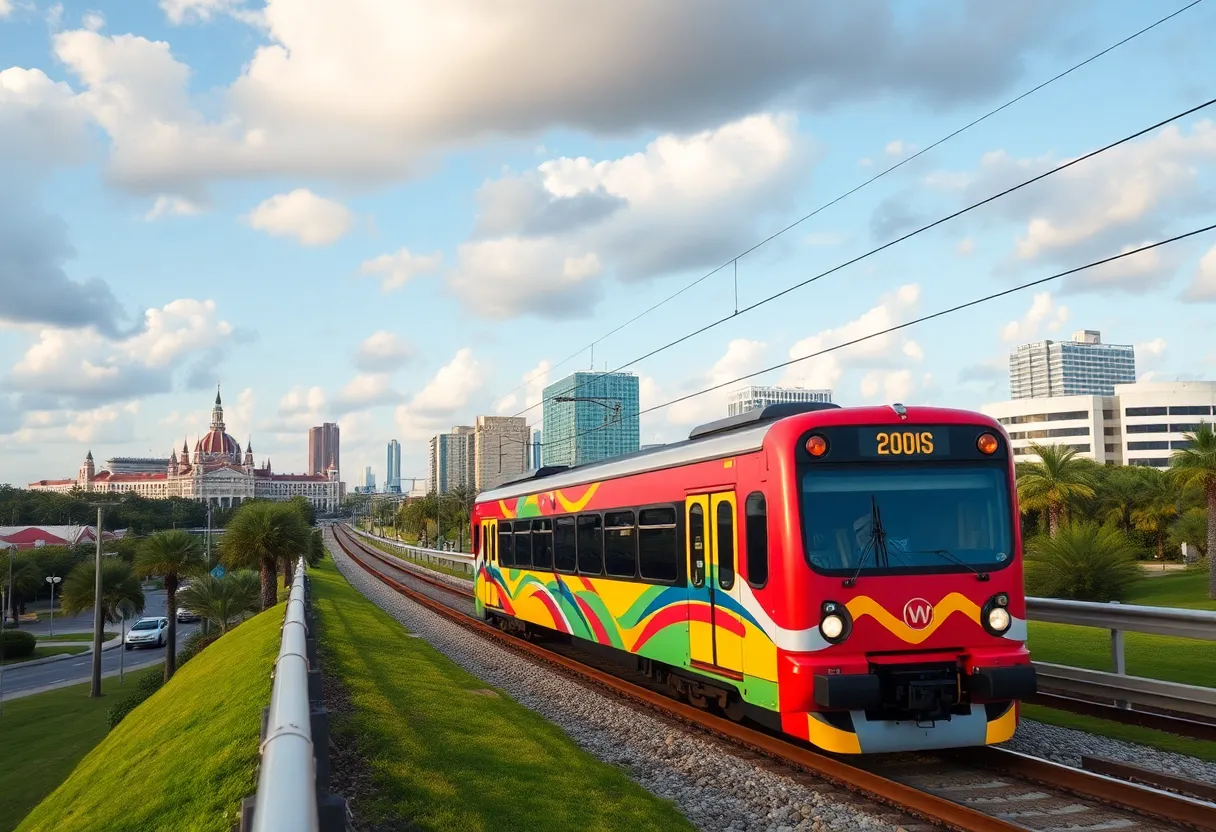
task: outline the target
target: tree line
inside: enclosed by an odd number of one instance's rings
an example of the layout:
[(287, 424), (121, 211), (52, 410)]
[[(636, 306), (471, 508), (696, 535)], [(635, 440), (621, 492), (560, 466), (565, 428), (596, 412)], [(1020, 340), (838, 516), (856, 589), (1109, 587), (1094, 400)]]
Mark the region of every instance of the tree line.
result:
[(1136, 561), (1148, 558), (1164, 560), (1178, 556), (1184, 543), (1199, 556), (1196, 568), (1208, 570), (1210, 597), (1216, 598), (1216, 560), (1209, 555), (1216, 544), (1216, 435), (1210, 423), (1202, 422), (1195, 431), (1184, 435), (1189, 445), (1172, 453), (1168, 470), (1142, 466), (1104, 466), (1078, 455), (1074, 449), (1061, 445), (1030, 444), (1030, 449), (1040, 460), (1017, 464), (1017, 489), (1021, 508), (1026, 557), (1026, 585), (1029, 594), (1103, 601), (1120, 600), (1142, 572)]

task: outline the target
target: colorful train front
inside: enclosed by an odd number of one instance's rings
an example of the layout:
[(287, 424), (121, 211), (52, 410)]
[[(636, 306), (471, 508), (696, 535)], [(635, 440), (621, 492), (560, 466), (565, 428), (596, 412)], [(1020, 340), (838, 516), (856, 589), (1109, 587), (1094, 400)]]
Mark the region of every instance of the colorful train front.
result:
[(836, 753), (868, 753), (992, 744), (1010, 739), (1017, 725), (1017, 701), (1035, 692), (1035, 673), (1025, 646), (1026, 624), (1014, 475), (1006, 436), (998, 424), (975, 413), (895, 406), (876, 424), (849, 423), (843, 411), (807, 428), (804, 419), (778, 423), (766, 438), (766, 446), (792, 448), (792, 453), (772, 455), (786, 468), (781, 479), (788, 485), (783, 544), (790, 576), (800, 574), (794, 559), (803, 559), (811, 577), (787, 583), (789, 619), (778, 630), (780, 707), (783, 730)]

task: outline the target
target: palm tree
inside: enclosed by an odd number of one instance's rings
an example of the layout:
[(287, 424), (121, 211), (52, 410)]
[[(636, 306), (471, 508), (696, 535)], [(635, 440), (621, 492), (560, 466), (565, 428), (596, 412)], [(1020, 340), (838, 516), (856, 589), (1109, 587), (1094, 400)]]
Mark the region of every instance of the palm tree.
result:
[(205, 570), (202, 548), (197, 537), (183, 530), (173, 529), (155, 533), (145, 540), (135, 555), (134, 570), (142, 576), (155, 575), (162, 576), (166, 595), (166, 609), (168, 620), (168, 640), (165, 659), (164, 678), (167, 682), (176, 671), (176, 635), (177, 591), (182, 578), (202, 574)]
[(1177, 482), (1155, 469), (1145, 469), (1142, 479), (1142, 496), (1140, 505), (1132, 511), (1132, 517), (1135, 527), (1140, 530), (1151, 534), (1154, 538), (1157, 558), (1164, 561), (1165, 555), (1165, 540), (1170, 526), (1177, 517), (1180, 492)]
[(1044, 510), (1047, 514), (1049, 534), (1054, 538), (1071, 501), (1092, 498), (1095, 494), (1092, 462), (1078, 456), (1075, 449), (1059, 445), (1042, 445), (1032, 442), (1028, 449), (1041, 460), (1024, 464), (1017, 483), (1019, 501), (1024, 509)]
[(1139, 466), (1121, 466), (1107, 470), (1098, 489), (1098, 497), (1100, 505), (1100, 515), (1105, 522), (1113, 523), (1127, 535), (1135, 526), (1132, 514), (1145, 502), (1145, 472), (1155, 470)]
[(1201, 557), (1205, 557), (1210, 553), (1207, 545), (1208, 537), (1208, 517), (1204, 508), (1192, 508), (1181, 514), (1169, 528), (1169, 543), (1176, 548), (1180, 548), (1184, 543), (1196, 549)]
[(268, 609), (277, 603), (276, 575), (279, 562), (305, 554), (309, 545), (309, 528), (295, 507), (285, 503), (263, 502), (251, 502), (240, 507), (227, 526), (220, 542), (221, 559), (228, 568), (254, 568), (260, 572), (262, 609)]
[[(105, 622), (112, 625), (121, 622), (125, 611), (127, 618), (142, 614), (145, 604), (144, 594), (139, 580), (129, 564), (117, 558), (104, 558), (101, 564), (102, 592), (102, 612)], [(83, 562), (74, 567), (62, 583), (61, 605), (66, 615), (74, 615), (93, 608), (95, 585), (95, 563)]]
[(230, 573), (218, 579), (208, 574), (193, 582), (188, 589), (182, 591), (181, 600), (187, 607), (215, 625), (221, 635), (227, 632), (235, 619), (247, 612), (255, 611), (260, 605), (260, 588), (258, 575), (250, 569)]
[(1062, 525), (1055, 536), (1038, 536), (1026, 545), (1025, 570), (1026, 593), (1030, 595), (1103, 602), (1122, 599), (1133, 584), (1143, 577), (1136, 559), (1136, 548), (1123, 533), (1113, 526), (1101, 526), (1091, 522), (1076, 522)]
[[(1216, 546), (1216, 433), (1210, 423), (1200, 422), (1194, 432), (1183, 434), (1190, 446), (1174, 451), (1170, 461), (1170, 473), (1182, 486), (1197, 486), (1202, 488), (1205, 497), (1208, 521), (1207, 536), (1207, 551), (1211, 554)], [(1216, 557), (1209, 556), (1209, 597), (1216, 600)]]

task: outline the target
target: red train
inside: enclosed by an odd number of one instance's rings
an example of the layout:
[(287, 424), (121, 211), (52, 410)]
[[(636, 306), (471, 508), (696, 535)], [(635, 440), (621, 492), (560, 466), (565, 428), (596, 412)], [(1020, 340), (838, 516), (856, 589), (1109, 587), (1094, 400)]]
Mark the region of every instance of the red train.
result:
[(783, 404), (697, 427), (686, 441), (582, 467), (550, 469), (479, 495), (473, 518), (478, 611), (506, 626), (562, 632), (617, 652), (698, 705), (715, 705), (736, 720), (748, 716), (835, 753), (864, 753), (977, 745), (1007, 741), (1017, 726), (1017, 701), (1035, 692), (1036, 680), (1027, 649), (1020, 534), (1013, 465), (1006, 433), (995, 421), (975, 412), (904, 406), (849, 408), (818, 404)]

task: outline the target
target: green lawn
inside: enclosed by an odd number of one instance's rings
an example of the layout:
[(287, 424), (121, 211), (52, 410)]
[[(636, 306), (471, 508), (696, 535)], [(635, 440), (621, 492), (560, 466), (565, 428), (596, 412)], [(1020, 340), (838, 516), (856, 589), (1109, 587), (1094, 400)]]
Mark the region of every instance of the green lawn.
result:
[(0, 664), (7, 665), (21, 664), (20, 663), (62, 654), (78, 654), (86, 651), (90, 648), (83, 646), (52, 646), (50, 647), (36, 647), (32, 656), (21, 658), (13, 658), (0, 660)]
[[(41, 635), (37, 637), (38, 643), (51, 642), (92, 642), (92, 632), (79, 632), (77, 633), (57, 634), (53, 636), (49, 636)], [(107, 641), (118, 636), (118, 632), (105, 632), (103, 635), (103, 641)]]
[(421, 567), (455, 577), (471, 581), (471, 577), (468, 573), (452, 568), (411, 557), (404, 551), (389, 544), (373, 539), (356, 537), (363, 542), (369, 543), (384, 553), (400, 560), (415, 564)]
[(650, 794), (628, 778), (624, 772), (585, 753), (559, 728), (467, 673), (422, 640), (410, 638), (403, 627), (353, 589), (328, 560), (312, 572), (324, 668), (341, 679), (351, 702), (352, 712), (334, 716), (335, 737), (354, 743), (370, 767), (374, 792), (358, 805), (363, 823), (392, 828), (408, 819), (424, 830), (588, 830), (647, 829), (684, 830), (693, 828), (672, 804)]
[[(88, 698), (89, 684), (83, 684), (5, 702), (0, 720), (0, 758), (9, 762), (9, 773), (3, 777), (4, 786), (0, 790), (0, 832), (11, 832), (25, 815), (64, 780), (76, 765), (105, 735), (107, 728), (106, 712), (119, 694), (93, 699)], [(124, 691), (133, 689), (139, 678), (133, 675), (120, 689), (116, 680), (103, 680), (103, 691)], [(159, 667), (147, 672), (162, 673)]]
[[(281, 604), (240, 625), (185, 664), (172, 680), (135, 709), (80, 762), (70, 776), (23, 821), (19, 832), (140, 832), (165, 829), (227, 832), (237, 820), (241, 799), (255, 792), (261, 712), (270, 697), (270, 671), (279, 647), (283, 608)], [(3, 757), (23, 776), (31, 756), (23, 750)], [(116, 694), (103, 698), (103, 709), (119, 701)], [(46, 730), (35, 720), (31, 731)], [(5, 784), (22, 779), (8, 777)]]
[(1171, 573), (1141, 580), (1135, 585), (1126, 601), (1128, 603), (1155, 606), (1169, 606), (1211, 610), (1216, 610), (1216, 600), (1208, 598), (1208, 576), (1206, 572), (1194, 571), (1184, 571)]

